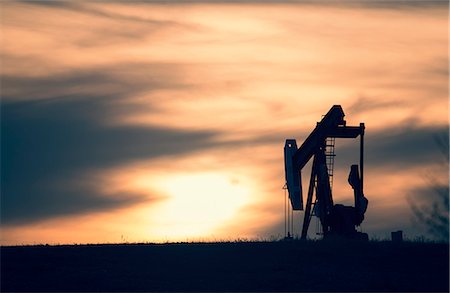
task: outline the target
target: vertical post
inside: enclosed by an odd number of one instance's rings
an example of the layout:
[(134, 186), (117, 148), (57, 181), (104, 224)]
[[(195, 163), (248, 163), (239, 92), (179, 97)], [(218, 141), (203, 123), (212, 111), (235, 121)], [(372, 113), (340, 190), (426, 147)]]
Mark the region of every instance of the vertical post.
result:
[(292, 235), (290, 236), (294, 237), (294, 223), (293, 208), (291, 211), (291, 227)]
[(365, 125), (364, 123), (360, 123), (361, 134), (360, 135), (360, 178), (361, 192), (363, 195), (363, 183), (364, 165), (364, 139)]
[(291, 207), (289, 203), (288, 202), (287, 211), (287, 230), (288, 228), (287, 236), (290, 237), (290, 209)]
[(286, 187), (286, 183), (284, 187), (283, 185), (284, 193), (284, 233), (285, 231), (284, 235), (286, 239), (287, 233), (287, 217), (286, 219), (287, 215), (287, 193), (285, 187)]

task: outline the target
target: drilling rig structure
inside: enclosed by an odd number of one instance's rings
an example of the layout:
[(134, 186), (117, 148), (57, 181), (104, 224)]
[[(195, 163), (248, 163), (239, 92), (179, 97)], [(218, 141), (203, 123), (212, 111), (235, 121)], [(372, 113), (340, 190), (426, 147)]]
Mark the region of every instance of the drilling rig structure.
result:
[[(304, 210), (304, 220), (300, 239), (306, 239), (312, 213), (319, 218), (324, 239), (330, 238), (368, 239), (368, 234), (356, 231), (356, 227), (360, 225), (364, 219), (364, 215), (367, 209), (368, 201), (363, 192), (364, 142), (365, 125), (361, 122), (359, 126), (346, 126), (345, 115), (340, 105), (334, 105), (316, 126), (300, 147), (297, 148), (296, 139), (286, 139), (284, 150), (286, 184), (290, 203), (293, 210)], [(360, 165), (351, 165), (348, 181), (354, 191), (354, 207), (333, 203), (331, 180), (333, 175), (334, 145), (336, 138), (356, 138), (360, 136)], [(305, 207), (303, 203), (301, 171), (312, 158), (311, 173)], [(315, 193), (315, 201), (312, 200)]]

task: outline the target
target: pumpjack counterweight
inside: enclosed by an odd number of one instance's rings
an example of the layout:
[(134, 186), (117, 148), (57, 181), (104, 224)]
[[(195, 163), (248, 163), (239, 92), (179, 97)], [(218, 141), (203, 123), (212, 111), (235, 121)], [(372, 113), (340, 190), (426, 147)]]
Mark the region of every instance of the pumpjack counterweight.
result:
[[(306, 239), (308, 229), (312, 211), (314, 192), (316, 198), (314, 208), (315, 215), (319, 217), (324, 237), (335, 236), (368, 239), (367, 234), (356, 231), (356, 227), (362, 223), (367, 208), (368, 202), (363, 193), (363, 171), (364, 139), (365, 126), (363, 122), (358, 126), (346, 126), (345, 115), (340, 105), (334, 105), (316, 126), (298, 149), (296, 139), (287, 139), (284, 147), (285, 175), (290, 202), (293, 210), (305, 210), (301, 239)], [(354, 191), (355, 203), (354, 207), (333, 203), (331, 184), (330, 178), (333, 174), (331, 161), (327, 159), (331, 154), (334, 158), (334, 138), (356, 138), (360, 135), (360, 165), (352, 165), (348, 180)], [(312, 158), (313, 160), (305, 208), (303, 205), (302, 184), (301, 171)], [(327, 152), (327, 146), (331, 147), (327, 141), (333, 141), (332, 150)]]

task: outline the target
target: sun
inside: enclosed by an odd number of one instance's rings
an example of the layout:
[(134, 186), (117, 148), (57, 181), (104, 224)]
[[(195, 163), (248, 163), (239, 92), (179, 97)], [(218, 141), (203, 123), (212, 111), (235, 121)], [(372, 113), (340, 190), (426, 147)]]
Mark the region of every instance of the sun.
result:
[(215, 234), (215, 229), (238, 217), (240, 208), (244, 207), (251, 199), (252, 190), (250, 181), (245, 178), (237, 176), (232, 176), (222, 173), (215, 173), (204, 172), (200, 173), (176, 174), (154, 180), (152, 180), (152, 185), (158, 192), (167, 196), (167, 199), (154, 209), (153, 221), (158, 222), (153, 232), (163, 235), (172, 239), (179, 239), (183, 240), (188, 237), (198, 237), (207, 238)]

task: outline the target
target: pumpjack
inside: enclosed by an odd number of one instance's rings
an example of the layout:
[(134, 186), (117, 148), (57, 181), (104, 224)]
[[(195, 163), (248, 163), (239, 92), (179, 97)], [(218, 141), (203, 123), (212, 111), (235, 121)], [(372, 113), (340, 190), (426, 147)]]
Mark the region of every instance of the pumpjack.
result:
[[(368, 205), (368, 201), (363, 192), (364, 140), (365, 125), (361, 122), (359, 126), (346, 126), (345, 115), (340, 105), (334, 105), (316, 126), (300, 147), (299, 149), (295, 139), (287, 139), (284, 146), (285, 176), (290, 203), (293, 210), (304, 210), (304, 220), (300, 239), (306, 239), (312, 213), (319, 218), (324, 239), (337, 237), (342, 238), (361, 239), (368, 240), (368, 234), (356, 231), (356, 227), (362, 223)], [(356, 138), (360, 136), (360, 165), (351, 165), (348, 181), (354, 192), (354, 207), (333, 203), (332, 190), (330, 180), (333, 171), (329, 164), (330, 160), (334, 160), (334, 142), (336, 138)], [(302, 170), (312, 158), (311, 174), (305, 209), (303, 205), (302, 184)], [(313, 194), (316, 198), (313, 204)]]

